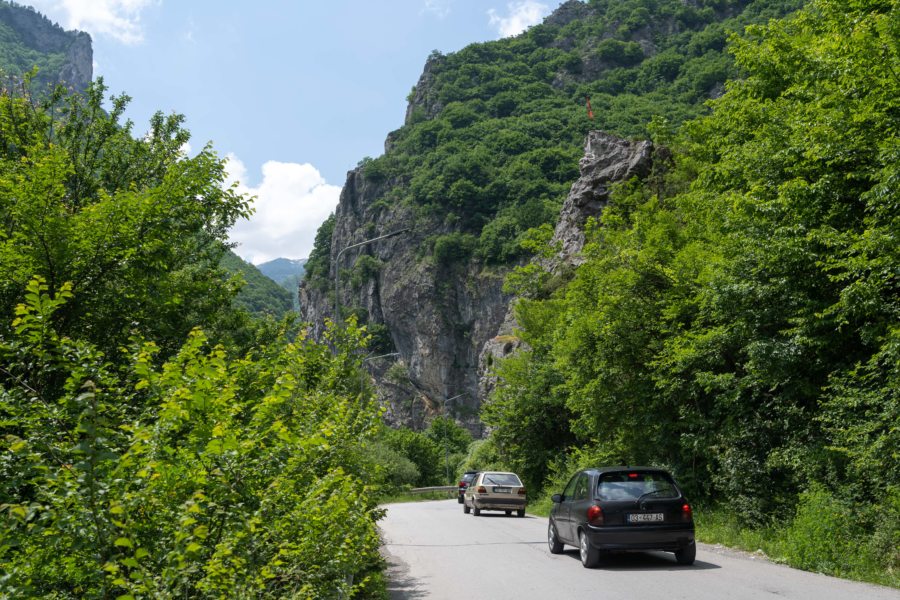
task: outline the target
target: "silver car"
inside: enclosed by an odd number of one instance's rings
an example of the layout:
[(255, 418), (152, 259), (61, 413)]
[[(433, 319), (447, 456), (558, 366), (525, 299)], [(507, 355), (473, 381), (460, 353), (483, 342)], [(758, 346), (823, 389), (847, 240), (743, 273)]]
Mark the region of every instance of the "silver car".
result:
[(471, 512), (477, 517), (484, 510), (504, 511), (508, 517), (515, 511), (518, 517), (524, 517), (527, 500), (526, 490), (519, 477), (515, 473), (486, 471), (478, 473), (475, 479), (466, 488), (463, 502), (465, 515)]

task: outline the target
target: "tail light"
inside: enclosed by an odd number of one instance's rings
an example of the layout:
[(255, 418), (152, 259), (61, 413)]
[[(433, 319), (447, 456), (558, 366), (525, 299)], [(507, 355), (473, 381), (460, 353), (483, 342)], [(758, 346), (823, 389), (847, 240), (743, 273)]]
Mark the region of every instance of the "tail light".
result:
[(526, 488), (522, 487), (521, 487), (519, 488), (518, 489), (518, 495), (522, 496), (526, 495)]
[(488, 492), (484, 486), (480, 486), (477, 488), (477, 492), (483, 494)]
[(594, 506), (589, 507), (586, 514), (588, 522), (592, 525), (598, 526), (603, 525), (604, 521), (604, 517), (603, 512), (601, 507), (597, 505), (592, 505)]
[(692, 520), (692, 509), (688, 503), (684, 503), (681, 509), (682, 515), (682, 520), (688, 522)]

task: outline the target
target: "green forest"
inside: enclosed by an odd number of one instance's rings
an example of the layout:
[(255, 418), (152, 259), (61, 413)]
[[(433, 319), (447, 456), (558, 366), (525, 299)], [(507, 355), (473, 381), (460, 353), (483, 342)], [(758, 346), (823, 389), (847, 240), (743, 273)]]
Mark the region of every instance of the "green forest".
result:
[[(83, 95), (4, 89), (0, 103), (0, 598), (385, 598), (377, 525), (383, 500), (409, 487), (454, 482), (459, 468), (504, 468), (520, 472), (538, 509), (576, 467), (645, 462), (671, 468), (695, 504), (700, 539), (764, 549), (770, 557), (801, 568), (900, 587), (900, 0), (590, 0), (585, 18), (536, 26), (521, 35), (428, 58), (429, 85), (412, 91), (413, 111), (382, 157), (361, 161), (366, 179), (393, 182), (383, 204), (406, 203), (422, 218), (451, 225), (453, 232), (433, 239), (424, 259), (507, 268), (523, 348), (496, 365), (497, 388), (481, 409), (490, 437), (476, 441), (450, 418), (435, 418), (423, 432), (385, 427), (363, 360), (377, 351), (383, 331), (358, 326), (352, 317), (316, 339), (277, 301), (257, 295), (229, 250), (227, 230), (251, 212), (250, 200), (226, 184), (225, 161), (208, 145), (191, 157), (182, 150), (190, 137), (181, 115), (156, 113), (143, 133), (124, 117), (129, 97), (109, 95), (101, 79)], [(600, 219), (588, 223), (583, 265), (559, 277), (524, 263), (531, 255), (555, 252), (547, 243), (591, 127), (653, 142), (666, 158), (648, 179), (620, 185)], [(308, 283), (327, 286), (333, 217), (322, 226), (305, 270)], [(585, 98), (590, 97), (596, 119), (586, 117)]]
[[(740, 529), (767, 533), (770, 552), (798, 567), (899, 585), (900, 569), (900, 242), (900, 2), (818, 0), (789, 18), (752, 27), (729, 42), (741, 76), (727, 83), (725, 95), (709, 104), (711, 113), (674, 129), (657, 120), (653, 141), (674, 151), (672, 165), (645, 181), (621, 185), (600, 219), (589, 224), (583, 263), (565, 283), (526, 268), (507, 282), (520, 297), (515, 311), (527, 349), (499, 364), (500, 385), (483, 410), (482, 419), (494, 428), (485, 455), (524, 474), (532, 486), (558, 491), (574, 468), (600, 464), (658, 464), (670, 467), (693, 496), (713, 514)], [(547, 228), (533, 237), (549, 240)]]

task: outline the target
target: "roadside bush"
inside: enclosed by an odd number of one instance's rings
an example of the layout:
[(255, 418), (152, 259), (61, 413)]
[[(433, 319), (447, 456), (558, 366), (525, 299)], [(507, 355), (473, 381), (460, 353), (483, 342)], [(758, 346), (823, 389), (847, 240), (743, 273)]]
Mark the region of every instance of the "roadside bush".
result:
[(253, 597), (258, 598), (352, 596), (380, 566), (371, 463), (360, 446), (373, 436), (380, 412), (370, 398), (358, 394), (358, 351), (366, 340), (353, 321), (339, 334), (327, 334), (335, 350), (287, 331), (243, 357), (231, 358), (222, 346), (212, 346), (203, 332), (195, 329), (180, 350), (160, 366), (157, 345), (133, 338), (123, 369), (110, 369), (107, 357), (89, 343), (60, 336), (54, 329), (56, 313), (73, 297), (69, 284), (53, 291), (38, 277), (29, 284), (9, 337), (0, 338), (0, 440), (0, 565), (0, 597), (85, 598)]

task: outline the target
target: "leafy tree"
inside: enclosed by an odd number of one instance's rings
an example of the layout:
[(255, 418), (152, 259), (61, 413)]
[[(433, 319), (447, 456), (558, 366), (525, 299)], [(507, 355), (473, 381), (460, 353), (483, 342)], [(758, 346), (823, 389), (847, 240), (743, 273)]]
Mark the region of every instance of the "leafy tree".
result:
[(146, 135), (134, 139), (131, 122), (120, 122), (128, 100), (127, 96), (112, 97), (110, 111), (102, 109), (105, 88), (100, 80), (83, 95), (64, 95), (61, 89), (42, 101), (6, 90), (0, 97), (0, 212), (4, 225), (0, 234), (0, 309), (8, 315), (22, 298), (22, 291), (33, 275), (41, 275), (53, 290), (70, 281), (75, 298), (53, 315), (62, 334), (84, 339), (104, 348), (117, 348), (136, 332), (156, 341), (166, 355), (175, 350), (193, 327), (204, 323), (212, 333), (235, 329), (240, 318), (230, 306), (235, 287), (218, 265), (224, 253), (227, 230), (238, 218), (249, 214), (248, 201), (225, 186), (224, 164), (208, 146), (193, 158), (185, 156), (182, 149), (189, 137), (180, 115), (155, 114)]
[[(123, 368), (111, 370), (107, 357), (92, 344), (60, 335), (54, 316), (74, 299), (70, 283), (52, 291), (40, 277), (30, 281), (10, 335), (0, 341), (3, 370), (0, 379), (0, 432), (5, 442), (0, 462), (0, 560), (4, 565), (0, 594), (12, 597), (322, 597), (337, 591), (346, 596), (364, 593), (379, 565), (372, 464), (363, 449), (378, 423), (378, 406), (358, 389), (359, 348), (365, 339), (353, 323), (330, 339), (333, 349), (287, 333), (237, 359), (195, 329), (179, 352), (157, 367), (158, 345), (133, 338)], [(63, 380), (62, 386), (48, 385), (51, 376)]]

